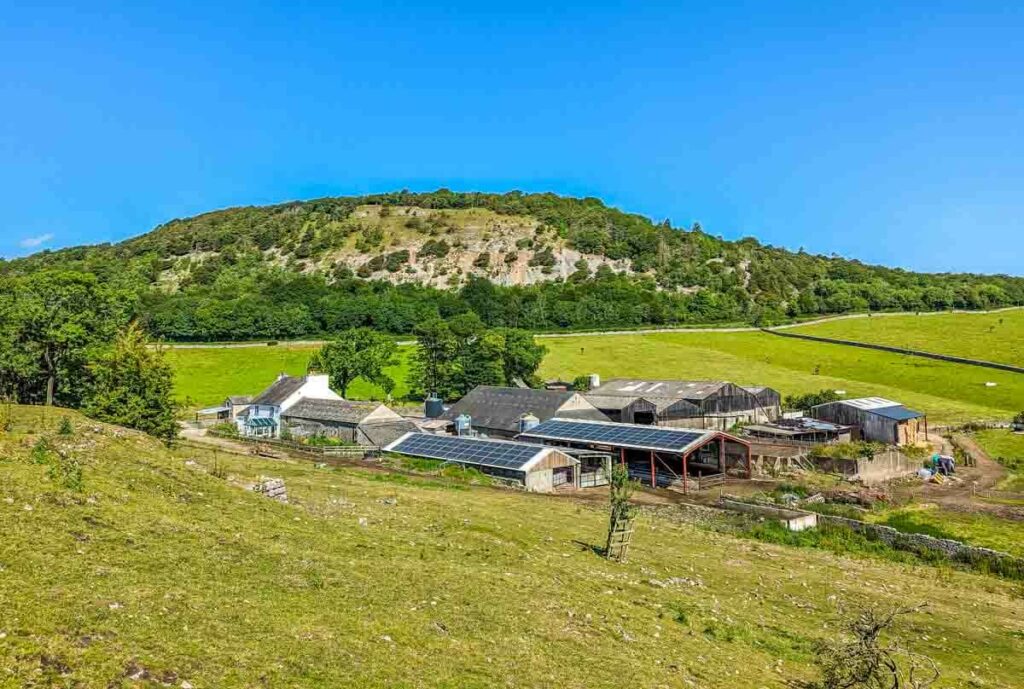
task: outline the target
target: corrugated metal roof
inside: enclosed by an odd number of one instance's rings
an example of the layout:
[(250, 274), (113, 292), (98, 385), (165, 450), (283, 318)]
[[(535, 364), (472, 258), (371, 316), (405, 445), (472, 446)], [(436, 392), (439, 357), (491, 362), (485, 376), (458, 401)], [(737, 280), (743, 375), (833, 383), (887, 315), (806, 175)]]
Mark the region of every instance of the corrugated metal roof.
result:
[(902, 405), (895, 405), (895, 406), (880, 408), (874, 408), (869, 410), (870, 413), (886, 418), (897, 421), (901, 421), (924, 417), (923, 413), (909, 409)]
[(885, 398), (877, 397), (867, 397), (847, 400), (840, 400), (843, 404), (864, 410), (871, 410), (888, 407), (901, 406), (898, 402), (892, 401)]
[(642, 397), (649, 399), (656, 397), (682, 399), (702, 399), (715, 393), (728, 383), (724, 381), (694, 381), (672, 380), (632, 379), (613, 379), (590, 391), (587, 396), (593, 395), (600, 396), (625, 396)]

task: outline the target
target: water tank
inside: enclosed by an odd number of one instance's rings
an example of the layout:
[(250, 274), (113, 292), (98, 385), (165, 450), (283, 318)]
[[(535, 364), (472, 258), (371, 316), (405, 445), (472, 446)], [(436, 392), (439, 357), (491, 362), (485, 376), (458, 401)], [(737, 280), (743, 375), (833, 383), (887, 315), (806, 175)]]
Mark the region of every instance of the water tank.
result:
[(527, 413), (520, 417), (518, 425), (518, 429), (521, 434), (534, 428), (540, 424), (540, 420), (534, 415)]
[(436, 394), (430, 394), (425, 401), (425, 417), (429, 419), (435, 419), (440, 417), (444, 410), (443, 402)]
[(593, 373), (588, 375), (589, 389), (593, 390), (600, 387), (601, 381), (599, 374)]
[(471, 417), (467, 414), (460, 414), (455, 420), (454, 424), (455, 424), (456, 435), (467, 435), (471, 428)]

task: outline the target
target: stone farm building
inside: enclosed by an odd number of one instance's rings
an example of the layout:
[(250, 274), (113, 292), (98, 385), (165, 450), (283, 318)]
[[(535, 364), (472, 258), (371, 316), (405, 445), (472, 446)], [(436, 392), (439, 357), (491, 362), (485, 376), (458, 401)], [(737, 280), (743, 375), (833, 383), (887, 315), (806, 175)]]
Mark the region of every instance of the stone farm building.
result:
[(781, 411), (781, 399), (779, 393), (771, 388), (761, 387), (746, 388), (726, 381), (700, 381), (613, 379), (585, 393), (585, 398), (613, 421), (653, 425), (726, 430), (737, 423), (757, 423), (779, 418)]
[(861, 439), (895, 445), (908, 445), (916, 443), (920, 432), (927, 433), (927, 418), (923, 413), (908, 409), (901, 404), (884, 398), (870, 397), (856, 399), (836, 401), (812, 407), (809, 413), (811, 417), (837, 424), (857, 427)]
[(407, 433), (385, 447), (384, 451), (414, 457), (432, 459), (472, 468), (510, 484), (517, 485), (534, 492), (551, 492), (557, 490), (573, 490), (581, 485), (580, 460), (564, 450), (537, 444), (487, 438), (465, 437), (419, 433)]
[(524, 429), (524, 420), (534, 416), (536, 421), (544, 421), (556, 416), (579, 419), (609, 421), (608, 417), (599, 411), (580, 393), (569, 391), (487, 386), (477, 386), (445, 411), (441, 417), (453, 424), (462, 415), (468, 416), (473, 430), (490, 437), (513, 438)]
[(360, 402), (341, 399), (322, 399), (304, 398), (281, 413), (281, 420), (294, 436), (302, 437), (321, 436), (334, 438), (358, 444), (381, 447), (388, 444), (404, 434), (416, 430), (415, 425), (383, 404), (376, 402)]

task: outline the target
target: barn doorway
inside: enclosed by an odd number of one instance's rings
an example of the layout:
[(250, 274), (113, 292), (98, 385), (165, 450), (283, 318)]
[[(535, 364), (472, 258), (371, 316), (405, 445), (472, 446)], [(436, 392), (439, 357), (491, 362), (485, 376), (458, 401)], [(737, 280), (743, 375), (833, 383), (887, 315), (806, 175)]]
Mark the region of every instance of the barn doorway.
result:
[(645, 425), (655, 425), (656, 419), (655, 413), (651, 411), (638, 411), (634, 413), (633, 423)]

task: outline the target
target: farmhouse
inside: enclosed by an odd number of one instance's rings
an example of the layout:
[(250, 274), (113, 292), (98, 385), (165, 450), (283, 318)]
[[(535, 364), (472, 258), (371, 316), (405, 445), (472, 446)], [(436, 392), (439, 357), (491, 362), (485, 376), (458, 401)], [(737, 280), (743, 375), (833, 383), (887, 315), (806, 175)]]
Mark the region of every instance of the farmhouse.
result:
[(608, 421), (608, 417), (595, 408), (584, 396), (577, 392), (488, 386), (477, 386), (445, 411), (440, 417), (454, 424), (460, 417), (467, 418), (472, 429), (488, 436), (502, 438), (513, 438), (529, 424), (547, 420), (555, 416), (589, 420)]
[(301, 377), (288, 376), (282, 373), (270, 386), (253, 399), (249, 407), (240, 413), (236, 419), (239, 433), (244, 436), (276, 438), (280, 436), (281, 415), (304, 398), (327, 400), (341, 400), (342, 398), (330, 389), (327, 375), (309, 375)]
[(281, 421), (293, 435), (302, 437), (321, 436), (334, 438), (363, 445), (384, 446), (404, 434), (416, 430), (416, 426), (381, 403), (373, 402), (358, 402), (341, 399), (325, 399), (303, 398), (281, 413)]
[(856, 426), (862, 439), (896, 445), (916, 444), (920, 431), (927, 433), (927, 419), (923, 413), (911, 410), (896, 402), (878, 397), (863, 398), (837, 401), (811, 407), (810, 416), (816, 419), (849, 426)]
[(746, 388), (724, 381), (696, 381), (613, 379), (593, 389), (585, 395), (586, 399), (616, 422), (726, 430), (735, 424), (767, 421), (780, 416), (781, 399), (778, 392), (767, 387)]
[[(746, 441), (722, 432), (704, 429), (660, 428), (648, 425), (587, 421), (555, 417), (523, 432), (518, 439), (555, 446), (577, 448), (611, 453), (614, 460), (628, 466), (631, 477), (656, 486), (688, 491), (693, 477), (700, 479), (714, 478), (718, 484), (729, 474), (751, 476), (750, 449)], [(710, 485), (706, 480), (696, 485)]]
[(385, 451), (409, 456), (439, 460), (472, 468), (535, 492), (551, 492), (557, 490), (570, 490), (580, 486), (580, 461), (569, 453), (559, 449), (536, 444), (472, 437), (443, 436), (420, 433), (407, 433), (385, 447)]

